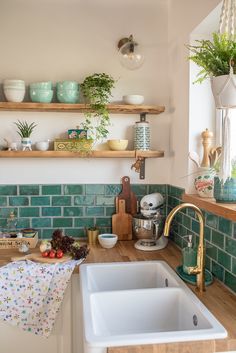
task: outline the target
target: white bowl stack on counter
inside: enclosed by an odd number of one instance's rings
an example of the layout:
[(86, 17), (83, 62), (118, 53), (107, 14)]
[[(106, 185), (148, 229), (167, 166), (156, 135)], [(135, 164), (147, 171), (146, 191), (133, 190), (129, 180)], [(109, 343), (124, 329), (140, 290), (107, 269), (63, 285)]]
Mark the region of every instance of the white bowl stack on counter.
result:
[(8, 102), (22, 102), (24, 98), (25, 94), (25, 83), (23, 80), (13, 79), (5, 79), (3, 82), (3, 89), (5, 97)]

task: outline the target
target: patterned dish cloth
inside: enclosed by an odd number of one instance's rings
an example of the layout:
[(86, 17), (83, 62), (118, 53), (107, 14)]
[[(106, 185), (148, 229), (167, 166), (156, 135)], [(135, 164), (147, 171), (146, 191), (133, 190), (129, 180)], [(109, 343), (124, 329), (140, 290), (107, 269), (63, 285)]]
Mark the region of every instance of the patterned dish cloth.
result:
[(50, 335), (66, 289), (75, 266), (79, 265), (84, 259), (76, 261), (73, 260), (65, 263), (47, 264), (36, 263), (28, 260), (9, 263), (6, 266), (0, 267), (0, 319), (6, 321), (12, 325), (17, 326), (26, 331), (47, 337)]

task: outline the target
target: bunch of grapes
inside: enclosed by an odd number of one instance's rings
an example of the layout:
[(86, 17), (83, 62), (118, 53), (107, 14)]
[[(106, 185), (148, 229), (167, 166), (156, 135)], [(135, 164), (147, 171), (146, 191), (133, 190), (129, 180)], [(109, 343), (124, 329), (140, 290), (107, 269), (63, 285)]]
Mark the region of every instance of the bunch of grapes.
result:
[(86, 257), (89, 251), (87, 247), (87, 245), (81, 246), (80, 246), (78, 241), (71, 237), (63, 234), (62, 230), (58, 229), (53, 232), (51, 241), (52, 249), (57, 250), (59, 249), (63, 251), (63, 253), (69, 253), (72, 257), (73, 259), (77, 260)]

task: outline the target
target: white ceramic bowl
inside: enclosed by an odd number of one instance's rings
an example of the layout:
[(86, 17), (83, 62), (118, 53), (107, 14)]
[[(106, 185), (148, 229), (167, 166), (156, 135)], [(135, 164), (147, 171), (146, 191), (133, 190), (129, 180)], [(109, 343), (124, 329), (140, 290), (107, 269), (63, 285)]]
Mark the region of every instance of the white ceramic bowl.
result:
[(6, 98), (7, 101), (12, 102), (22, 102), (24, 98), (25, 94), (25, 89), (19, 88), (5, 88), (4, 86), (4, 94)]
[(127, 95), (123, 96), (123, 99), (124, 103), (134, 105), (139, 105), (143, 103), (144, 101), (144, 96), (140, 95)]
[(3, 86), (5, 87), (12, 86), (10, 87), (14, 86), (12, 87), (17, 88), (25, 87), (25, 81), (21, 80), (13, 79), (5, 79), (3, 82)]
[(45, 151), (49, 149), (49, 142), (51, 141), (39, 141), (35, 143), (36, 150), (43, 151)]
[(100, 244), (103, 248), (110, 248), (114, 247), (117, 242), (118, 238), (119, 237), (115, 234), (109, 233), (105, 233), (107, 234), (99, 234), (98, 236), (98, 240)]
[(126, 150), (126, 149), (128, 145), (128, 140), (122, 140), (115, 139), (111, 140), (108, 140), (107, 142), (110, 149), (116, 151)]

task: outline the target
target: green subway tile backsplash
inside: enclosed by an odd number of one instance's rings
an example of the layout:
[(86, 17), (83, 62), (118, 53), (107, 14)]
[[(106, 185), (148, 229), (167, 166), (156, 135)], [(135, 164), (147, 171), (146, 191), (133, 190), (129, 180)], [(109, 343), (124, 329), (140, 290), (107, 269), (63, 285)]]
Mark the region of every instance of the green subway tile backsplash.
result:
[[(111, 217), (115, 212), (115, 198), (122, 190), (121, 184), (68, 184), (64, 185), (57, 184), (53, 185), (0, 185), (0, 227), (6, 227), (6, 220), (12, 210), (18, 219), (17, 228), (26, 228), (33, 227), (39, 230), (39, 237), (46, 239), (51, 237), (54, 230), (60, 228), (67, 234), (78, 238), (86, 236), (86, 228), (98, 225), (100, 233), (111, 232)], [(203, 212), (205, 216), (206, 266), (218, 279), (222, 281), (232, 290), (236, 292), (236, 224), (208, 212)], [(198, 243), (199, 223), (194, 211), (189, 208), (177, 214), (174, 219), (171, 231), (171, 237), (180, 248), (187, 245), (184, 236), (193, 233)], [(159, 192), (163, 194), (165, 201), (165, 206), (163, 210), (163, 214), (182, 202), (181, 199), (184, 189), (164, 184), (132, 184), (131, 188), (139, 200), (148, 193)]]

